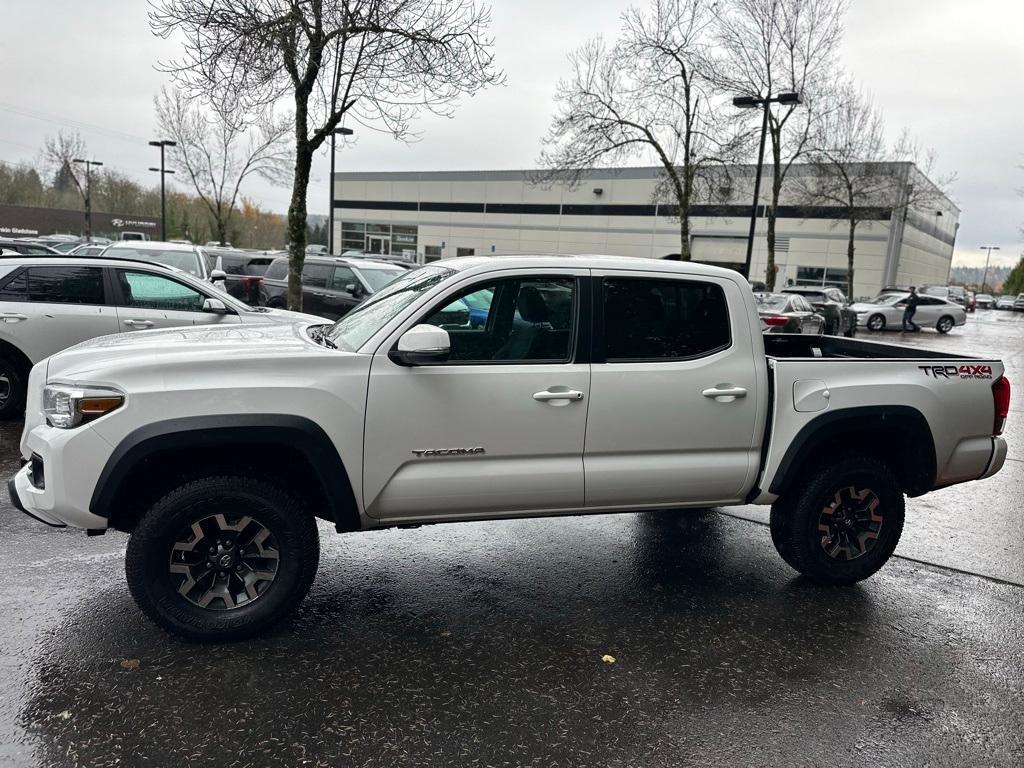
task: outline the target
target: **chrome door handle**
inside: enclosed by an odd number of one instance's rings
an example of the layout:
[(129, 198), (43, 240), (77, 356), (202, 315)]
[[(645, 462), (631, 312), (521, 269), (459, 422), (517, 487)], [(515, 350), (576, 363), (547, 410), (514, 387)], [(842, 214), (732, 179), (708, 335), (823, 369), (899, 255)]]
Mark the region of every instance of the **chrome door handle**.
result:
[(584, 397), (584, 392), (573, 390), (555, 391), (547, 390), (539, 392), (533, 394), (533, 399), (543, 402), (560, 401), (581, 401)]
[(744, 398), (747, 394), (747, 389), (740, 387), (716, 387), (703, 390), (702, 395), (706, 397), (714, 399), (719, 402), (731, 402), (738, 398)]
[(124, 321), (125, 325), (135, 328), (148, 328), (154, 325), (153, 321), (145, 320), (141, 320), (129, 319)]
[(14, 323), (22, 321), (28, 319), (26, 315), (18, 313), (1, 313), (0, 318), (5, 323)]

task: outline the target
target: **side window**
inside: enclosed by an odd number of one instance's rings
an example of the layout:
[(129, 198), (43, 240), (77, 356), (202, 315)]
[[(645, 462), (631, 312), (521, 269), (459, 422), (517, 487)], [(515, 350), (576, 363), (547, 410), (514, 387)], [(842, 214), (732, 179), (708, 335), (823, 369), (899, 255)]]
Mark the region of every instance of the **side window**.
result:
[(446, 328), (452, 345), (449, 364), (510, 361), (531, 362), (568, 362), (571, 356), (575, 323), (576, 285), (574, 278), (549, 277), (532, 277), (500, 280), (473, 286), (439, 309), (435, 310), (420, 322)]
[[(28, 300), (34, 302), (50, 303), (103, 305), (105, 301), (104, 297), (102, 269), (97, 267), (53, 266), (55, 267), (30, 267), (12, 283), (25, 278)], [(5, 293), (12, 288), (10, 284), (5, 289)]]
[(265, 276), (269, 279), (280, 280), (285, 280), (288, 276), (288, 260), (285, 258), (280, 258), (273, 261), (267, 271)]
[(361, 285), (357, 279), (354, 273), (350, 268), (342, 266), (336, 266), (331, 286), (332, 290), (344, 291), (349, 284), (354, 284), (358, 287)]
[(117, 270), (117, 275), (124, 298), (124, 306), (136, 308), (175, 311), (201, 311), (206, 296), (185, 284), (161, 275), (127, 270)]
[(312, 287), (326, 288), (331, 277), (333, 266), (326, 264), (308, 263), (303, 265), (302, 278), (302, 285)]
[(0, 301), (6, 301), (23, 302), (28, 301), (28, 288), (27, 271), (23, 271), (12, 279), (7, 280), (6, 284), (0, 289)]
[(695, 358), (726, 348), (730, 343), (728, 310), (723, 289), (716, 284), (685, 281), (636, 278), (605, 278), (603, 289), (605, 359), (609, 361), (646, 360), (650, 361)]

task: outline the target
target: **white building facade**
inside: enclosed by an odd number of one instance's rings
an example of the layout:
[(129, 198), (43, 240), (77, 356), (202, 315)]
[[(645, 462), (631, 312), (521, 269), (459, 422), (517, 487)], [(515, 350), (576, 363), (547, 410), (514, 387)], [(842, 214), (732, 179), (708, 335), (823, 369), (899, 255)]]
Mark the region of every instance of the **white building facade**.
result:
[[(658, 167), (589, 170), (576, 185), (535, 183), (530, 171), (370, 172), (336, 173), (334, 180), (334, 251), (352, 250), (402, 257), (421, 263), (459, 256), (511, 253), (596, 253), (654, 258), (679, 258), (680, 227), (671, 205), (655, 201)], [(935, 194), (923, 208), (885, 200), (861, 209), (855, 244), (854, 296), (871, 296), (884, 285), (945, 284), (948, 278), (960, 211), (947, 197)], [(776, 234), (777, 287), (788, 283), (846, 285), (848, 226), (845, 208), (800, 204), (798, 195), (785, 192), (792, 179), (812, 171), (810, 166), (793, 166), (780, 203)], [(692, 259), (741, 270), (745, 259), (752, 206), (752, 169), (741, 165), (731, 175), (730, 189), (722, 189), (717, 203), (695, 205), (690, 222)], [(753, 249), (751, 279), (764, 281), (767, 261), (765, 202), (770, 183), (770, 168), (765, 171)], [(912, 195), (914, 186), (931, 184), (912, 164), (892, 166), (900, 181), (898, 195)]]

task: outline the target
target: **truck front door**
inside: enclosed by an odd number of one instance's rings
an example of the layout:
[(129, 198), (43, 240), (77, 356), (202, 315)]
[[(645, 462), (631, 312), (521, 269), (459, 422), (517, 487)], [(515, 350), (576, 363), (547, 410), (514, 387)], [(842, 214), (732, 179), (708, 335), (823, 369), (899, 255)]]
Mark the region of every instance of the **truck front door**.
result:
[(767, 395), (758, 386), (766, 361), (756, 359), (750, 323), (737, 284), (724, 278), (594, 270), (594, 353), (584, 459), (587, 506), (706, 504), (740, 501), (752, 483), (758, 467), (758, 430), (765, 416), (757, 410)]
[[(369, 515), (382, 519), (451, 518), (580, 509), (584, 503), (582, 459), (591, 370), (578, 340), (582, 270), (556, 269), (538, 275), (512, 271), (465, 281), (407, 324), (377, 350), (371, 366), (364, 445), (364, 505)], [(406, 367), (387, 357), (405, 329), (424, 323), (446, 328), (451, 342), (451, 354), (447, 363)], [(472, 295), (478, 311), (472, 320), (463, 297)]]

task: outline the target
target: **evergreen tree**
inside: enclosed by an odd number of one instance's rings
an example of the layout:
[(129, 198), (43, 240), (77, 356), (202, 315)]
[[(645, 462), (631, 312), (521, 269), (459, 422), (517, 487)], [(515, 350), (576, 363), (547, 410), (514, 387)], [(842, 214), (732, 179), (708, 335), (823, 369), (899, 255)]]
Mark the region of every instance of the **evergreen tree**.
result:
[(1023, 257), (1010, 272), (1003, 284), (1003, 293), (1008, 295), (1024, 293), (1024, 257)]

